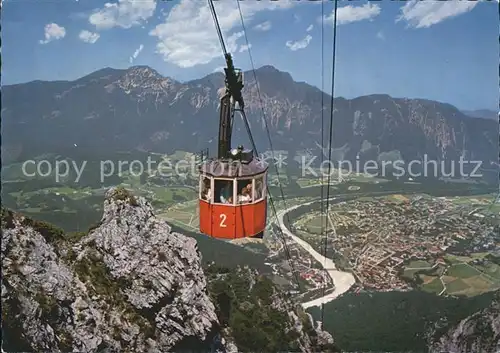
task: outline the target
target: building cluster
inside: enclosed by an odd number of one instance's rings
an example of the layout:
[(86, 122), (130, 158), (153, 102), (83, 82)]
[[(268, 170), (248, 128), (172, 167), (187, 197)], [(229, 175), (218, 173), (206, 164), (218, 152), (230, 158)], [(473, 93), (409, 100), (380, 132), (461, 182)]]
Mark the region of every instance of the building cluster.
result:
[[(329, 237), (329, 247), (344, 256), (348, 265), (362, 285), (366, 288), (381, 290), (408, 290), (410, 285), (400, 276), (410, 259), (425, 259), (435, 263), (441, 259), (446, 250), (450, 251), (460, 245), (466, 247), (465, 252), (469, 252), (493, 248), (500, 243), (500, 235), (497, 229), (480, 217), (475, 216), (465, 207), (458, 207), (447, 198), (409, 197), (396, 200), (387, 197), (341, 203), (337, 205), (330, 217), (336, 229)], [(316, 248), (323, 241), (322, 237), (316, 237)]]
[(498, 225), (492, 228), (491, 231), (487, 231), (477, 236), (470, 239), (469, 251), (474, 252), (489, 252), (495, 254), (500, 254), (500, 226)]

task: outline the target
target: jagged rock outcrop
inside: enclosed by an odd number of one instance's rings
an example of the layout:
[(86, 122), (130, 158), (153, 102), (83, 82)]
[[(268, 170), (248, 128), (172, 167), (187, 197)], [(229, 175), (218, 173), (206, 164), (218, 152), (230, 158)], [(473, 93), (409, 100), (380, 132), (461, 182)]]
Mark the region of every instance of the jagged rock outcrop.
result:
[[(263, 344), (276, 341), (275, 347), (292, 347), (296, 351), (309, 352), (331, 347), (334, 340), (330, 335), (314, 328), (311, 317), (299, 310), (269, 282), (248, 269), (240, 269), (225, 288), (231, 291), (221, 291), (220, 282), (227, 275), (209, 270), (209, 276), (214, 282), (207, 282), (195, 240), (172, 231), (168, 224), (156, 218), (150, 204), (143, 198), (137, 198), (122, 188), (112, 188), (106, 193), (102, 221), (86, 233), (66, 234), (47, 223), (30, 219), (2, 208), (2, 347), (4, 351), (97, 352), (156, 352), (179, 351), (232, 352), (245, 351), (246, 342), (255, 338), (248, 330), (256, 329), (259, 334), (274, 326), (271, 336), (259, 341)], [(234, 284), (243, 278), (253, 283), (245, 289), (254, 311), (265, 316), (241, 317), (241, 310), (227, 322), (220, 322), (225, 316), (224, 306), (232, 303), (222, 299), (235, 293)], [(265, 347), (257, 351), (267, 351)], [(237, 347), (240, 342), (244, 348)]]
[(496, 353), (500, 352), (500, 297), (498, 294), (489, 307), (479, 311), (461, 321), (455, 326), (449, 329), (443, 336), (439, 337), (436, 341), (431, 343), (429, 353)]
[(101, 223), (75, 244), (65, 245), (63, 235), (51, 229), (49, 225), (6, 212), (5, 216), (6, 224), (2, 224), (2, 296), (4, 328), (4, 351), (66, 351), (97, 352), (105, 348), (122, 352), (161, 352), (191, 349), (209, 351), (214, 338), (218, 333), (218, 322), (214, 306), (207, 293), (206, 282), (195, 240), (170, 231), (170, 226), (154, 217), (151, 206), (142, 198), (136, 199), (119, 188), (108, 191)]

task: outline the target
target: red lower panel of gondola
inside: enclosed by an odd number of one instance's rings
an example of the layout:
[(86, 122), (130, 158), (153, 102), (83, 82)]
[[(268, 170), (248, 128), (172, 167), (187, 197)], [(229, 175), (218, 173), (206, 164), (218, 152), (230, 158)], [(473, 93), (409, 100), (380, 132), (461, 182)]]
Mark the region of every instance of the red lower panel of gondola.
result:
[(200, 228), (200, 232), (209, 236), (222, 239), (234, 239), (250, 237), (257, 237), (262, 238), (266, 223), (267, 214), (266, 199), (254, 204), (235, 205), (215, 204), (211, 204), (203, 200), (199, 200)]

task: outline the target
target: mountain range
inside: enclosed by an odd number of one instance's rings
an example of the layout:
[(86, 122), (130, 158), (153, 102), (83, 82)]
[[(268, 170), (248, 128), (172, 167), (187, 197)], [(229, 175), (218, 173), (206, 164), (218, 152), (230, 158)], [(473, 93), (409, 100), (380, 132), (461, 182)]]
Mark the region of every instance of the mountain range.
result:
[[(203, 78), (183, 83), (162, 75), (147, 66), (136, 66), (122, 70), (105, 68), (73, 81), (40, 81), (4, 86), (2, 94), (2, 151), (5, 162), (27, 158), (46, 153), (55, 153), (65, 155), (76, 153), (95, 154), (118, 151), (151, 151), (167, 153), (176, 150), (196, 152), (206, 148), (215, 151), (218, 132), (218, 116), (219, 100), (224, 84), (223, 73), (213, 73)], [(432, 160), (458, 160), (461, 155), (470, 160), (480, 160), (489, 165), (498, 161), (498, 121), (491, 119), (471, 118), (452, 105), (424, 99), (394, 98), (381, 93), (352, 99), (334, 98), (333, 143), (336, 160), (353, 160), (357, 157), (366, 158), (379, 157), (382, 153), (395, 152), (406, 161), (422, 158), (425, 153)], [(317, 88), (302, 82), (296, 82), (289, 73), (283, 72), (271, 66), (264, 66), (256, 70), (257, 85), (252, 72), (244, 72), (245, 84), (243, 91), (246, 111), (257, 147), (261, 151), (268, 150), (270, 145), (266, 129), (267, 122), (273, 148), (283, 150), (311, 149), (317, 151), (328, 144), (330, 109), (330, 96)], [(235, 119), (234, 143), (241, 141), (248, 146), (248, 138), (241, 119)]]

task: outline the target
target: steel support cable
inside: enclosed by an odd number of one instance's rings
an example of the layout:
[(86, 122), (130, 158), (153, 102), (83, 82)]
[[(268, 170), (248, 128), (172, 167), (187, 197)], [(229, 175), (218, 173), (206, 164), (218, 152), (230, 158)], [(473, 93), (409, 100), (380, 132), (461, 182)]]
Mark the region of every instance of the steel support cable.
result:
[[(323, 166), (324, 160), (324, 1), (322, 0), (321, 3), (321, 166)], [(321, 230), (321, 234), (323, 234), (325, 227), (323, 222), (326, 221), (326, 215), (324, 211), (324, 205), (323, 201), (324, 197), (324, 175), (320, 170), (320, 179), (321, 195), (320, 208)], [(326, 268), (326, 256), (325, 256), (323, 268)], [(325, 290), (323, 287), (323, 296)], [(324, 285), (326, 286), (326, 282)]]
[[(300, 292), (300, 282), (298, 278), (297, 273), (293, 264), (293, 261), (291, 261), (291, 256), (284, 237), (282, 233), (281, 227), (279, 227), (279, 221), (274, 203), (272, 196), (269, 191), (269, 188), (266, 182), (266, 191), (269, 196), (270, 194), (269, 200), (270, 199), (271, 206), (276, 217), (278, 224), (278, 228), (280, 229), (282, 244), (283, 242), (283, 248), (285, 252), (285, 255), (290, 266), (292, 270), (292, 274), (297, 284), (299, 290)], [(248, 120), (245, 113), (243, 109), (240, 110), (240, 112), (244, 121), (246, 129), (250, 139), (254, 153), (258, 154), (257, 148), (253, 138)], [(294, 309), (290, 308), (287, 301), (285, 301), (285, 305), (289, 311)]]
[[(254, 79), (257, 90), (257, 95), (259, 98), (260, 107), (266, 130), (268, 141), (269, 139), (269, 145), (273, 159), (274, 161), (274, 150), (270, 132), (269, 131), (269, 127), (264, 109), (264, 105), (262, 101), (262, 96), (260, 93), (259, 81), (257, 80), (257, 76), (250, 46), (243, 16), (243, 12), (241, 10), (240, 2), (236, 0), (238, 7), (238, 11), (240, 15), (241, 25), (247, 46)], [(300, 284), (292, 262), (289, 249), (282, 231), (280, 227), (278, 227), (285, 252), (286, 257), (287, 257), (295, 277), (298, 286), (300, 291)], [(259, 154), (255, 145), (246, 115), (242, 109), (243, 118), (254, 150), (258, 157)], [(277, 165), (274, 165), (278, 179), (278, 183), (280, 188), (281, 198), (283, 201), (283, 205), (285, 209), (287, 208), (285, 196), (283, 192), (283, 188)], [(268, 186), (266, 185), (267, 194), (269, 195), (269, 200), (278, 225), (279, 226), (279, 220), (274, 203), (274, 200)], [(286, 215), (287, 223), (290, 224), (290, 216), (287, 212)]]
[[(275, 159), (275, 155), (269, 128), (266, 117), (259, 85), (257, 78), (255, 67), (252, 55), (243, 16), (242, 14), (241, 7), (238, 0), (236, 0), (238, 8), (243, 31), (249, 55), (250, 62), (252, 67), (252, 71), (257, 91), (262, 115), (265, 125), (267, 135), (271, 150), (273, 160)], [(289, 260), (299, 288), (300, 290), (300, 283), (298, 280), (293, 264), (291, 261), (288, 247), (286, 241), (282, 232), (281, 227), (278, 227), (280, 231), (285, 253)], [(286, 200), (285, 198), (277, 165), (275, 163), (275, 170), (277, 174), (281, 197), (284, 204), (284, 208), (287, 209)], [(253, 145), (254, 151), (257, 155), (259, 155), (254, 144), (247, 118), (243, 110), (242, 112), (247, 129), (250, 138)], [(271, 205), (279, 226), (279, 221), (272, 195), (269, 190), (269, 188), (266, 184), (266, 189), (269, 196)], [(285, 213), (287, 223), (290, 224), (289, 214)]]
[(224, 54), (224, 59), (227, 55), (227, 52), (223, 37), (218, 20), (213, 2), (212, 0), (208, 0), (208, 2), (211, 12), (213, 18), (215, 23), (215, 25), (220, 42), (222, 49), (222, 50)]
[[(335, 70), (336, 45), (337, 27), (337, 18), (338, 0), (334, 0), (333, 36), (332, 61), (331, 88), (330, 117), (328, 155), (328, 167), (327, 186), (326, 207), (326, 211), (327, 217), (329, 217), (330, 195), (331, 164), (331, 159), (333, 144), (333, 137), (334, 109)], [(326, 222), (325, 226), (324, 257), (326, 258), (327, 253), (328, 237), (328, 222)], [(321, 321), (323, 325), (324, 319), (324, 302), (321, 305)]]
[[(237, 1), (239, 12), (243, 30), (246, 43), (247, 44), (250, 61), (252, 67), (252, 71), (256, 87), (260, 105), (260, 107), (265, 126), (267, 137), (269, 142), (273, 160), (275, 159), (274, 150), (271, 137), (266, 115), (264, 109), (261, 92), (260, 91), (260, 87), (258, 82), (254, 63), (246, 31), (239, 1)], [(285, 209), (287, 208), (283, 190), (280, 177), (279, 176), (279, 171), (277, 166), (275, 164), (275, 170), (277, 174), (279, 186), (280, 186), (280, 191), (282, 199), (283, 200)], [(289, 223), (289, 216), (287, 213), (287, 220)]]
[[(300, 291), (300, 282), (298, 278), (297, 273), (293, 264), (293, 261), (291, 261), (291, 256), (285, 238), (279, 225), (279, 220), (273, 198), (269, 190), (267, 183), (266, 184), (266, 191), (269, 196), (270, 203), (274, 214), (275, 214), (276, 220), (278, 224), (278, 229), (280, 230), (281, 236), (280, 240), (282, 241), (284, 250), (285, 251), (285, 255), (290, 266), (292, 270), (293, 275)], [(258, 154), (257, 148), (253, 138), (249, 124), (244, 110), (239, 110), (242, 115), (245, 125), (248, 134), (252, 145), (252, 147), (255, 153)]]

